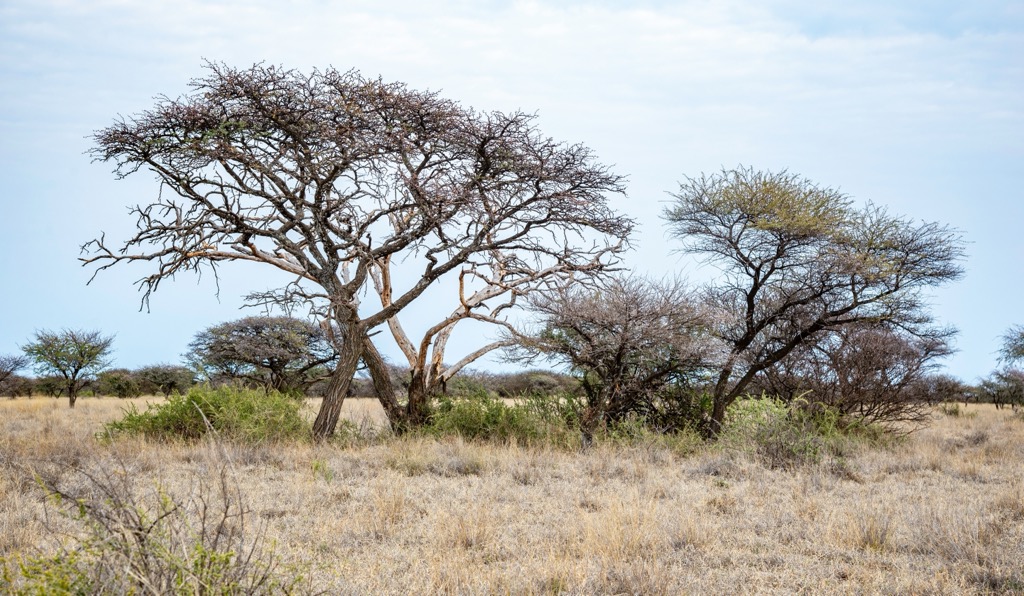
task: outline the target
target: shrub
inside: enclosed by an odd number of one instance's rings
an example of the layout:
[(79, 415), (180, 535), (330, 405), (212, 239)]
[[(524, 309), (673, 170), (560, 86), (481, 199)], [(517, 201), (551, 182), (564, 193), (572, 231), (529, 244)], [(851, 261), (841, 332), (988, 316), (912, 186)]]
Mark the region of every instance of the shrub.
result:
[(429, 424), (428, 432), (441, 435), (455, 434), (467, 439), (493, 440), (503, 442), (513, 442), (524, 445), (543, 441), (551, 443), (564, 442), (572, 433), (563, 418), (547, 414), (528, 403), (509, 405), (501, 400), (490, 397), (486, 392), (471, 397), (455, 399), (448, 397), (441, 398)]
[(763, 396), (759, 398), (750, 397), (739, 401), (730, 409), (720, 438), (724, 446), (752, 453), (771, 469), (790, 468), (819, 462), (829, 452), (836, 453), (839, 449), (843, 433), (839, 413), (820, 405), (813, 407), (806, 400), (798, 399), (788, 403), (775, 398)]
[(175, 497), (158, 484), (151, 492), (139, 492), (134, 475), (123, 465), (119, 468), (94, 471), (77, 470), (75, 482), (62, 487), (53, 482), (41, 481), (59, 515), (69, 520), (75, 531), (54, 554), (0, 557), (0, 593), (23, 595), (58, 594), (263, 594), (295, 592), (302, 579), (294, 570), (281, 568), (274, 553), (265, 546), (263, 530), (247, 527), (248, 511), (242, 507), (242, 497), (229, 481), (224, 467), (213, 482), (201, 477), (185, 499)]
[(309, 437), (308, 425), (300, 415), (301, 402), (279, 393), (225, 386), (214, 388), (207, 386), (195, 386), (185, 396), (173, 395), (163, 404), (151, 405), (142, 413), (133, 405), (126, 409), (123, 418), (105, 425), (102, 435), (113, 437), (120, 435), (139, 435), (162, 440), (175, 439), (196, 440), (213, 431), (227, 439), (252, 443), (297, 439)]

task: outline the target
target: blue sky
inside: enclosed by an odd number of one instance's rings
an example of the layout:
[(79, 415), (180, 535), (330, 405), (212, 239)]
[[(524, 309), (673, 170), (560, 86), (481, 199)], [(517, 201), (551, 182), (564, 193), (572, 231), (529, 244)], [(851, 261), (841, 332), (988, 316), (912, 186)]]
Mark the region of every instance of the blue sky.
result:
[[(78, 246), (102, 232), (120, 240), (134, 229), (125, 207), (153, 197), (157, 187), (147, 173), (117, 182), (108, 165), (89, 162), (90, 133), (152, 105), (154, 96), (182, 94), (206, 58), (244, 67), (260, 60), (304, 70), (331, 65), (435, 91), (478, 109), (537, 112), (541, 129), (556, 139), (587, 144), (619, 174), (629, 175), (629, 195), (617, 205), (642, 223), (628, 265), (651, 276), (680, 273), (698, 281), (712, 274), (676, 252), (658, 214), (682, 177), (740, 164), (771, 170), (787, 168), (821, 184), (840, 188), (858, 202), (873, 201), (912, 218), (946, 222), (963, 230), (969, 243), (966, 279), (934, 293), (935, 316), (962, 330), (947, 370), (970, 382), (994, 368), (998, 337), (1012, 324), (1024, 323), (1020, 297), (1024, 290), (1024, 4), (1020, 0), (812, 2), (794, 0), (641, 2), (300, 1), (284, 2), (3, 0), (0, 5), (0, 353), (15, 353), (37, 328), (97, 328), (117, 335), (115, 359), (123, 367), (177, 361), (195, 332), (209, 325), (242, 316), (240, 295), (274, 284), (259, 267), (223, 268), (219, 300), (212, 279), (179, 278), (155, 294), (150, 313), (139, 312), (139, 297), (132, 285), (142, 269), (114, 269), (86, 287), (90, 272), (77, 266)], [(476, 331), (455, 337), (452, 353), (472, 347)], [(427, 320), (432, 304), (409, 314)]]

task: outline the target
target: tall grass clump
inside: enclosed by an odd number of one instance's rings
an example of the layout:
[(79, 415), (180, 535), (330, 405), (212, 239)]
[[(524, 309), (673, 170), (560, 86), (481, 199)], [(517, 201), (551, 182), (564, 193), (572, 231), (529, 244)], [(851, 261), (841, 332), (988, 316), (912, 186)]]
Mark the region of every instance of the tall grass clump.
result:
[(197, 440), (212, 432), (225, 439), (249, 443), (258, 443), (305, 439), (310, 436), (308, 424), (300, 415), (301, 402), (284, 394), (229, 386), (213, 387), (204, 385), (193, 387), (187, 394), (170, 396), (165, 403), (149, 405), (142, 413), (133, 405), (126, 409), (122, 418), (106, 424), (101, 434), (105, 437), (138, 436), (160, 440), (182, 439), (189, 441)]

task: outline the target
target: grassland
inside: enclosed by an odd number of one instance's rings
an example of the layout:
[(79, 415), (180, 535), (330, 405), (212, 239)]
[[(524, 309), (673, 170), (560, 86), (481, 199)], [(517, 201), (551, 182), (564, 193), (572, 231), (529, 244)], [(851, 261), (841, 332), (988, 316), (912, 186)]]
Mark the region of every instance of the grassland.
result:
[[(158, 486), (172, 496), (206, 491), (225, 470), (233, 491), (249, 511), (248, 530), (261, 533), (283, 563), (306, 571), (302, 589), (336, 594), (491, 593), (579, 594), (884, 593), (901, 594), (1024, 593), (1024, 417), (987, 406), (961, 407), (958, 416), (936, 412), (934, 424), (897, 442), (854, 443), (817, 463), (775, 470), (747, 451), (702, 447), (689, 454), (654, 443), (600, 443), (586, 453), (418, 437), (328, 445), (166, 445), (132, 439), (103, 444), (93, 437), (105, 421), (117, 418), (124, 401), (84, 398), (70, 411), (64, 401), (35, 398), (0, 401), (0, 557), (51, 551), (75, 532), (72, 521), (56, 514), (38, 481), (82, 483), (83, 472), (123, 475), (142, 501)], [(380, 421), (380, 412), (369, 400), (348, 400), (345, 415), (367, 428)]]

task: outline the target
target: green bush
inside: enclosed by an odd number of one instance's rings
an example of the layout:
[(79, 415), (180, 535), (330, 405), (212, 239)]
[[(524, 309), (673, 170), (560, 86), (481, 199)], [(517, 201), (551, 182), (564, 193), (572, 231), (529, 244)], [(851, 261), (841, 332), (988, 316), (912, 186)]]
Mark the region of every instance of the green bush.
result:
[(102, 436), (113, 437), (124, 435), (139, 436), (161, 440), (177, 439), (197, 440), (213, 431), (221, 437), (241, 442), (256, 443), (309, 438), (309, 426), (300, 414), (301, 402), (279, 393), (225, 386), (214, 388), (207, 386), (195, 386), (185, 396), (173, 395), (163, 404), (151, 405), (142, 413), (133, 405), (125, 410), (123, 418), (105, 425)]
[(788, 403), (778, 399), (762, 396), (758, 398), (749, 397), (736, 402), (729, 410), (720, 440), (723, 446), (752, 453), (770, 468), (792, 468), (821, 461), (825, 455), (840, 453), (845, 438), (840, 415), (835, 411), (820, 405), (813, 407), (806, 400), (798, 399)]
[(529, 402), (510, 405), (485, 393), (481, 393), (471, 397), (456, 399), (445, 397), (440, 400), (431, 418), (427, 432), (437, 435), (458, 435), (466, 439), (490, 440), (502, 442), (513, 442), (523, 445), (540, 443), (564, 443), (572, 433), (564, 420), (550, 412), (544, 412)]

